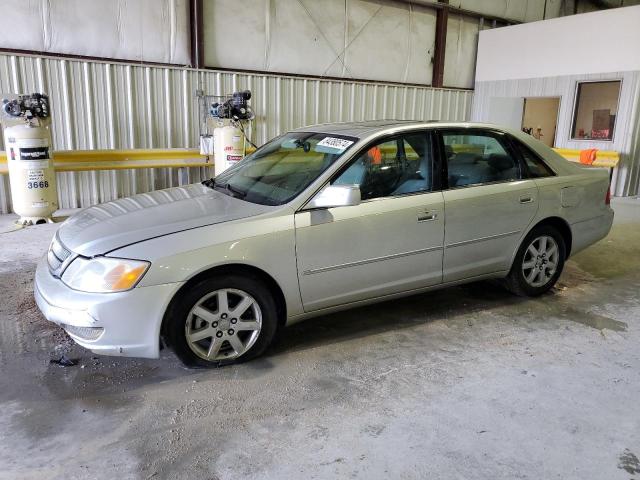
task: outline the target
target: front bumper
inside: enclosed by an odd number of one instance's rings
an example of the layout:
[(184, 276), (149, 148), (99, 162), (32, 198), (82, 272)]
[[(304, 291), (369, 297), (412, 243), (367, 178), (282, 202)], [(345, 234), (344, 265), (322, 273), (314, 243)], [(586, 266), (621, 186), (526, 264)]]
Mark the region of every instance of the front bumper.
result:
[(50, 274), (45, 255), (38, 264), (34, 285), (35, 300), (40, 310), (47, 319), (63, 327), (78, 344), (98, 354), (136, 357), (157, 358), (159, 354), (159, 338), (162, 319), (169, 302), (182, 283), (174, 283), (135, 288), (125, 292), (96, 294), (76, 291), (68, 287), (61, 281)]

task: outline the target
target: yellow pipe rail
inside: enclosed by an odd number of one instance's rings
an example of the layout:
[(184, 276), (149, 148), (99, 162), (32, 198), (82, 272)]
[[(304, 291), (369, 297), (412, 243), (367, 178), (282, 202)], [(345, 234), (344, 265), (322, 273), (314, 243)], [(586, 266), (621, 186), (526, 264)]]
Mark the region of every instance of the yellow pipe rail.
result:
[[(75, 171), (110, 170), (149, 168), (209, 167), (214, 165), (213, 160), (200, 154), (198, 149), (136, 149), (132, 150), (97, 150), (75, 151), (54, 151), (54, 163), (56, 171), (62, 172)], [(0, 152), (0, 174), (8, 172), (6, 153)]]
[[(598, 167), (604, 167), (613, 168), (617, 166), (620, 160), (620, 156), (619, 152), (613, 151), (598, 150), (596, 154), (596, 159), (592, 165)], [(580, 154), (581, 150), (574, 149), (554, 148), (555, 151), (569, 161), (580, 163)]]
[[(135, 149), (131, 150), (111, 150), (55, 151), (54, 157), (55, 170), (60, 172), (106, 170), (116, 170), (150, 168), (212, 167), (214, 163), (213, 158), (201, 155), (198, 149)], [(620, 162), (620, 153), (613, 151), (598, 151), (593, 166), (613, 168)], [(555, 151), (570, 161), (579, 162), (580, 150), (554, 148)], [(0, 174), (8, 173), (7, 161), (5, 152), (0, 152)], [(246, 151), (248, 155), (256, 150), (252, 147), (248, 147)]]

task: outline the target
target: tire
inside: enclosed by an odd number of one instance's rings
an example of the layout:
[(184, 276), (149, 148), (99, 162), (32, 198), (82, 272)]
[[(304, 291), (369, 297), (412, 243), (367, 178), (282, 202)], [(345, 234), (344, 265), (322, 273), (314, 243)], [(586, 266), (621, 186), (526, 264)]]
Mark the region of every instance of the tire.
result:
[(542, 225), (535, 228), (526, 236), (518, 250), (511, 269), (505, 280), (507, 288), (513, 293), (520, 296), (538, 296), (548, 291), (554, 286), (562, 272), (564, 265), (566, 253), (566, 247), (564, 239), (556, 228), (546, 225)]
[(234, 274), (225, 274), (206, 279), (181, 294), (172, 308), (165, 333), (167, 342), (184, 364), (191, 367), (217, 367), (244, 362), (255, 358), (262, 354), (275, 338), (279, 325), (276, 304), (268, 288), (258, 280)]

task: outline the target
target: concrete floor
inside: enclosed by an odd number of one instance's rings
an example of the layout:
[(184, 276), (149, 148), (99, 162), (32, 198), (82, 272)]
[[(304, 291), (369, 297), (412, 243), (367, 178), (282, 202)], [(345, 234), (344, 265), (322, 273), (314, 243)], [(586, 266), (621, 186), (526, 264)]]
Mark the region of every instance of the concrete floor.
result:
[[(316, 319), (287, 329), (281, 342), (262, 359), (235, 367), (203, 371), (185, 370), (170, 352), (163, 351), (160, 361), (98, 357), (72, 344), (63, 332), (40, 316), (32, 297), (32, 279), (37, 259), (44, 252), (57, 225), (46, 225), (0, 234), (0, 465), (0, 479), (109, 479), (346, 478), (381, 479), (419, 478), (466, 479), (640, 479), (640, 210), (640, 200), (615, 201), (616, 223), (609, 237), (570, 260), (556, 290), (540, 299), (515, 298), (490, 281), (468, 285)], [(78, 366), (63, 368), (48, 362), (63, 353), (79, 360)], [(2, 218), (5, 228), (12, 218)]]

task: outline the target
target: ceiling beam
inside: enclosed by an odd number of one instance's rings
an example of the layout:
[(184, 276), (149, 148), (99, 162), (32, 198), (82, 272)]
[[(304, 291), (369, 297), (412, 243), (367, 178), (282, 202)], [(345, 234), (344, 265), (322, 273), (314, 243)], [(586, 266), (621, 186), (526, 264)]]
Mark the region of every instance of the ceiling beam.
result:
[(191, 68), (203, 68), (204, 66), (203, 15), (203, 0), (189, 0), (189, 10), (190, 22), (189, 20), (190, 32), (191, 58)]
[(522, 23), (521, 21), (513, 19), (477, 12), (470, 10), (452, 6), (447, 3), (433, 0), (398, 0), (401, 2), (433, 8), (438, 10), (445, 9), (450, 13), (478, 19), (483, 18), (487, 21), (493, 21), (508, 25), (513, 25)]

